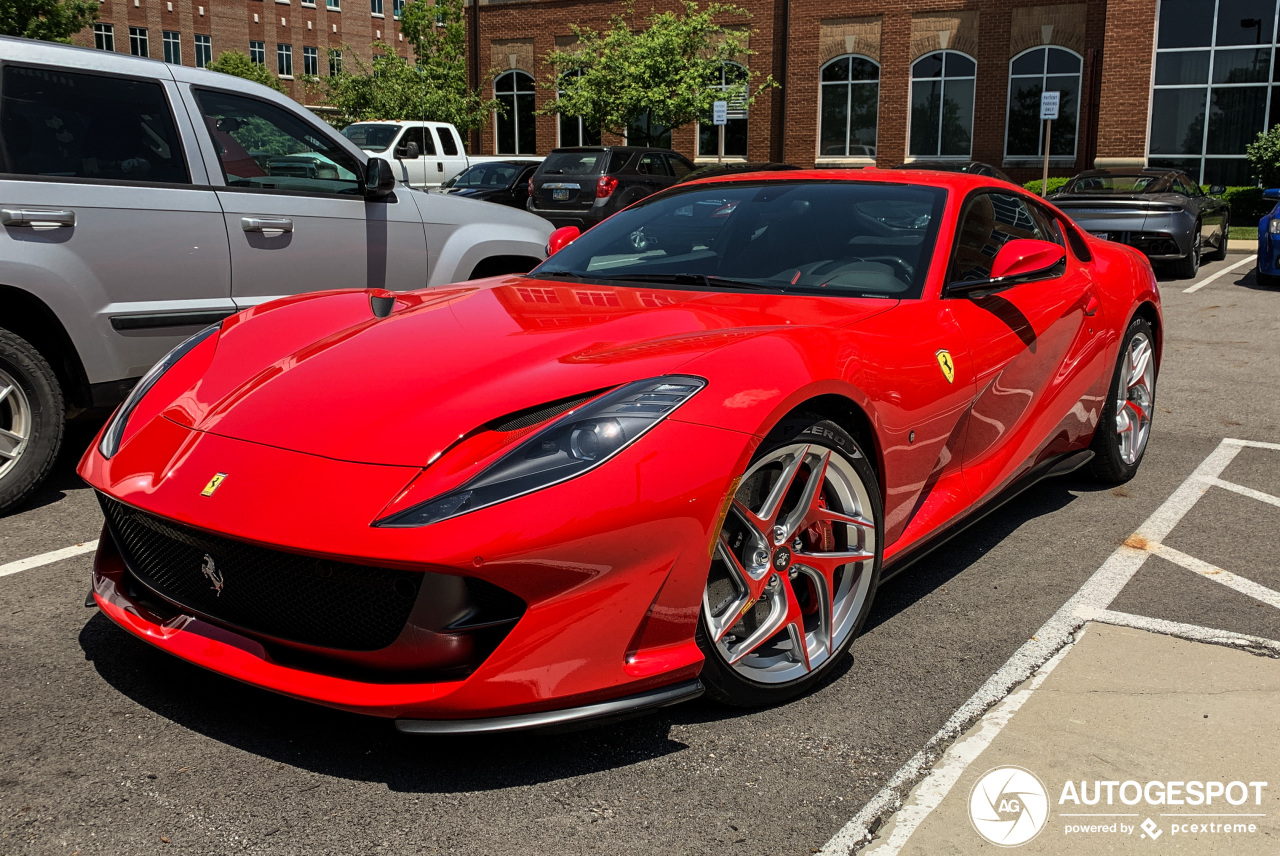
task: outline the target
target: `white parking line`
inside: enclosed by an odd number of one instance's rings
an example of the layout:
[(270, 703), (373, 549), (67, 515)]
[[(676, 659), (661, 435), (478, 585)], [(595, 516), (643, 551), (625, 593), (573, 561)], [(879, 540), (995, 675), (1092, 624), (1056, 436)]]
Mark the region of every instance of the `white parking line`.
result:
[(1280, 498), (1260, 491), (1220, 479), (1216, 478), (1209, 481), (1211, 484), (1256, 500), (1276, 506), (1280, 508)]
[[(1140, 527), (1024, 645), (955, 712), (943, 726), (821, 850), (819, 856), (843, 856), (872, 839), (872, 827), (902, 805), (902, 793), (937, 760), (944, 745), (967, 730), (989, 708), (1006, 698), (1012, 689), (1031, 677), (1072, 641), (1080, 627), (1095, 616), (1106, 613), (1109, 605), (1145, 562), (1148, 551), (1128, 544), (1161, 543), (1209, 487), (1209, 479), (1216, 479), (1250, 441), (1224, 440)], [(900, 810), (891, 840), (877, 849), (876, 856), (896, 856), (902, 845), (960, 778), (966, 766), (958, 762), (930, 771), (921, 782), (909, 810)], [(1008, 719), (994, 719), (981, 730), (993, 740)]]
[(1197, 558), (1184, 553), (1161, 543), (1148, 544), (1147, 549), (1157, 555), (1207, 579), (1217, 582), (1280, 610), (1280, 593), (1259, 584), (1238, 576)]
[(1183, 290), (1183, 293), (1193, 293), (1207, 285), (1211, 282), (1244, 265), (1256, 262), (1255, 256), (1250, 255), (1232, 265), (1213, 274)]
[(1109, 610), (1100, 610), (1089, 617), (1092, 621), (1164, 634), (1194, 641), (1259, 650), (1280, 658), (1280, 642), (1269, 639), (1217, 629)]
[(95, 551), (99, 542), (95, 540), (73, 546), (60, 549), (24, 559), (14, 561), (0, 566), (0, 577), (6, 576)]

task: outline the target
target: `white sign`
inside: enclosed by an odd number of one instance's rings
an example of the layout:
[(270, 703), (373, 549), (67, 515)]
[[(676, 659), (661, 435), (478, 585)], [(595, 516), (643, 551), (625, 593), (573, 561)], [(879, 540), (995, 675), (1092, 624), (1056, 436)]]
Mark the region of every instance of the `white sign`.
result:
[(1061, 93), (1058, 91), (1044, 91), (1041, 96), (1040, 111), (1040, 120), (1056, 120), (1059, 116), (1060, 97)]
[(723, 100), (718, 100), (713, 103), (713, 124), (718, 126), (727, 124), (728, 112), (728, 102)]

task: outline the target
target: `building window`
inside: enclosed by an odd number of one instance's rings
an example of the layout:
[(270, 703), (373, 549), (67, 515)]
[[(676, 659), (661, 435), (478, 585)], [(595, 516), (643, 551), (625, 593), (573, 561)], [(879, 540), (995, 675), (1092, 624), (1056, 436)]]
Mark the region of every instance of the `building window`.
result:
[(111, 52), (115, 52), (114, 37), (114, 30), (112, 24), (97, 23), (94, 26), (94, 32), (95, 48), (99, 50)]
[(647, 110), (629, 124), (626, 136), (628, 145), (667, 148), (671, 147), (671, 128), (654, 121), (650, 112)]
[(212, 56), (211, 35), (197, 34), (194, 36), (195, 50), (195, 65), (199, 68), (204, 68), (212, 62)]
[(315, 47), (303, 47), (304, 75), (313, 77), (318, 76), (318, 49)]
[(879, 82), (880, 66), (873, 59), (858, 55), (844, 55), (831, 60), (822, 66), (820, 74), (820, 120), (819, 157), (875, 157), (877, 140)]
[(249, 53), (251, 61), (259, 65), (265, 65), (265, 46), (263, 41), (255, 41), (251, 40), (249, 44)]
[(384, 15), (384, 4), (383, 0), (370, 0), (371, 4), (371, 13), (376, 16), (380, 17)]
[(277, 44), (278, 75), (282, 77), (291, 77), (293, 73), (292, 56), (292, 46), (288, 44)]
[[(559, 140), (558, 145), (563, 147), (576, 146), (593, 146), (602, 144), (600, 129), (590, 129), (581, 117), (559, 114), (558, 118)], [(561, 87), (557, 93), (558, 97), (565, 96), (563, 86), (566, 81), (578, 78), (583, 73), (578, 68), (564, 73), (561, 77)]]
[(397, 19), (401, 17), (405, 2), (405, 0), (392, 0), (393, 17)]
[(970, 156), (973, 122), (976, 63), (973, 58), (955, 51), (945, 50), (931, 53), (915, 61), (912, 66), (909, 149), (910, 157), (966, 158)]
[(334, 49), (329, 50), (329, 72), (330, 76), (335, 76), (342, 73), (342, 50)]
[(1161, 0), (1158, 11), (1157, 44), (1148, 151), (1150, 166), (1181, 169), (1203, 184), (1247, 185), (1254, 184), (1244, 151), (1260, 131), (1280, 123), (1280, 64), (1277, 60), (1277, 1), (1269, 0), (1200, 0)]
[(1059, 117), (1052, 122), (1049, 152), (1051, 157), (1075, 159), (1078, 110), (1081, 80), (1082, 59), (1078, 54), (1063, 48), (1050, 46), (1030, 49), (1016, 56), (1010, 63), (1010, 73), (1005, 158), (1042, 158), (1044, 154), (1044, 122), (1039, 118), (1041, 95), (1043, 91), (1060, 92)]
[(172, 31), (162, 31), (162, 39), (165, 62), (175, 64), (181, 64), (180, 33)]
[(704, 157), (715, 157), (721, 155), (746, 158), (747, 154), (747, 112), (745, 102), (749, 74), (746, 68), (737, 63), (725, 62), (713, 76), (709, 88), (715, 92), (718, 100), (726, 100), (728, 109), (727, 123), (721, 127), (713, 124), (711, 116), (707, 116), (698, 124), (698, 155)]
[(496, 126), (496, 154), (536, 154), (535, 90), (533, 76), (521, 71), (510, 71), (496, 78), (494, 85), (495, 96), (504, 109), (495, 112)]
[(340, 0), (326, 0), (326, 8), (331, 11), (340, 11)]
[(130, 27), (130, 51), (132, 55), (142, 57), (149, 57), (148, 34), (146, 28), (134, 27)]

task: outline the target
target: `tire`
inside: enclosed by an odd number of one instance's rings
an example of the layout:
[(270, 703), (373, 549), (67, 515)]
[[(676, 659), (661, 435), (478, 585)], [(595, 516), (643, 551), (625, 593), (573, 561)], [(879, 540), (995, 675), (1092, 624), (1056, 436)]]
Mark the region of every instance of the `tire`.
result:
[(1225, 260), (1228, 252), (1229, 228), (1229, 218), (1225, 218), (1223, 223), (1221, 240), (1219, 246), (1209, 255), (1205, 257), (1208, 259), (1218, 261)]
[[(1094, 476), (1103, 483), (1116, 484), (1128, 481), (1136, 474), (1145, 453), (1153, 415), (1156, 378), (1154, 336), (1150, 323), (1145, 318), (1135, 317), (1127, 329), (1114, 374), (1091, 447), (1095, 454), (1091, 465)], [(1142, 366), (1139, 378), (1134, 378), (1139, 362)]]
[[(710, 697), (728, 705), (750, 707), (776, 704), (806, 692), (832, 672), (864, 624), (878, 586), (883, 554), (883, 519), (881, 497), (874, 469), (858, 444), (839, 424), (814, 416), (784, 419), (762, 444), (743, 476), (719, 535), (706, 586), (696, 639), (706, 658), (701, 676)], [(777, 544), (778, 527), (792, 530)]]
[(1202, 244), (1201, 224), (1197, 221), (1195, 225), (1190, 252), (1184, 257), (1173, 262), (1172, 266), (1175, 277), (1181, 279), (1193, 279), (1197, 274), (1200, 268)]
[(60, 450), (64, 428), (64, 400), (57, 377), (44, 357), (23, 338), (0, 328), (0, 514), (14, 508), (31, 494), (47, 476)]
[(1280, 276), (1273, 275), (1264, 273), (1259, 270), (1255, 269), (1255, 276), (1256, 284), (1262, 287), (1275, 288), (1280, 287)]

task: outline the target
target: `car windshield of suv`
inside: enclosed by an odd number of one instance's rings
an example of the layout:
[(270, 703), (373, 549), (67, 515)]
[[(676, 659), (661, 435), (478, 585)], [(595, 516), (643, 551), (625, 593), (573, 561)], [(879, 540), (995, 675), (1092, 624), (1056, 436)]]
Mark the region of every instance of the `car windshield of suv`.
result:
[(605, 155), (604, 151), (571, 152), (553, 152), (547, 156), (542, 167), (539, 171), (544, 174), (561, 175), (590, 175), (602, 173), (600, 167)]
[(390, 146), (400, 131), (400, 126), (392, 124), (353, 124), (340, 131), (345, 137), (362, 149), (369, 151), (384, 151)]
[(1103, 175), (1078, 177), (1064, 187), (1061, 192), (1097, 195), (1126, 195), (1158, 192), (1164, 189), (1163, 185), (1167, 184), (1163, 175), (1123, 174), (1121, 175)]
[(499, 163), (482, 163), (470, 167), (458, 176), (451, 186), (461, 188), (505, 188), (510, 186), (521, 167), (509, 164)]
[(654, 196), (601, 222), (545, 262), (529, 275), (613, 282), (668, 283), (677, 287), (705, 287), (717, 290), (745, 289), (871, 297), (919, 298), (947, 193), (936, 187), (840, 181), (746, 181), (704, 186)]

